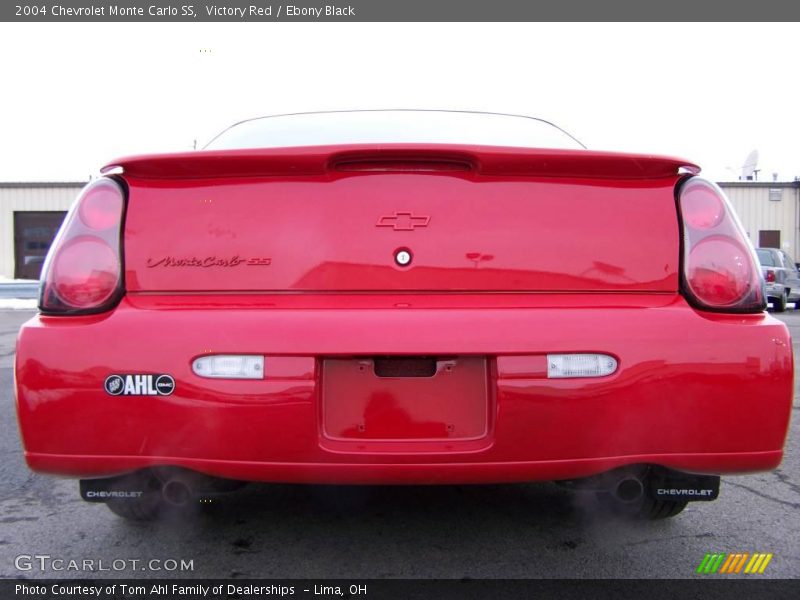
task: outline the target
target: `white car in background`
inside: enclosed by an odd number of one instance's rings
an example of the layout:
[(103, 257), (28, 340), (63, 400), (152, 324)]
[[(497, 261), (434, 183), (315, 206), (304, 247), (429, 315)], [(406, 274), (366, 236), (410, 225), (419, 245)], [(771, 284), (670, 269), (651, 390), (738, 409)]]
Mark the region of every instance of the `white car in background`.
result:
[(769, 302), (773, 304), (774, 310), (778, 312), (784, 312), (788, 303), (796, 303), (800, 301), (800, 276), (795, 263), (784, 250), (772, 248), (757, 248), (756, 252), (762, 268), (762, 273), (766, 283), (766, 293)]

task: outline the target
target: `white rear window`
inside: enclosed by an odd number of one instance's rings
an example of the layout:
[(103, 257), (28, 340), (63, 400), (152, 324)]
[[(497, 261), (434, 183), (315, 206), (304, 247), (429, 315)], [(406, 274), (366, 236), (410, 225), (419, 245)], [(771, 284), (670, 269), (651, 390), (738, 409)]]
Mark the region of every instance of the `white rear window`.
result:
[(770, 251), (758, 249), (756, 250), (759, 261), (762, 266), (776, 266), (773, 255)]
[(563, 149), (580, 149), (585, 147), (569, 134), (549, 122), (537, 118), (490, 113), (413, 110), (377, 110), (305, 113), (257, 118), (238, 123), (219, 134), (205, 148), (209, 150), (293, 147), (370, 143), (403, 143), (458, 144)]

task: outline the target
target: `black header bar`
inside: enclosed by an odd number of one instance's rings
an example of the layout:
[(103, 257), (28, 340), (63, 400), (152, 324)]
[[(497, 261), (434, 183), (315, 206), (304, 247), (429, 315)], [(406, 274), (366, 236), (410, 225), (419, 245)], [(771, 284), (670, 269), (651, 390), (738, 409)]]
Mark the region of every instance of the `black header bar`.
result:
[[(155, 2), (151, 0), (10, 0), (0, 3), (0, 21), (11, 22), (333, 22), (545, 22), (562, 21), (629, 22), (638, 21), (703, 22), (798, 21), (800, 17), (800, 3), (781, 0), (674, 0), (667, 1), (641, 0), (324, 0), (300, 0), (296, 2), (276, 2), (269, 0), (180, 0)], [(676, 43), (680, 43), (680, 33), (676, 29)]]

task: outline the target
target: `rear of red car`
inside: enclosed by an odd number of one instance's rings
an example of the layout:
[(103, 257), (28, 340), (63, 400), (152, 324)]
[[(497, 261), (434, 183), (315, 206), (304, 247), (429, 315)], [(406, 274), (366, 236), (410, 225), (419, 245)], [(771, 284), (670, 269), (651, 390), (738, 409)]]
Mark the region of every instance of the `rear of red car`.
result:
[(85, 499), (104, 502), (124, 516), (150, 517), (161, 503), (181, 504), (233, 481), (381, 484), (473, 483), (553, 480), (602, 492), (629, 510), (652, 517), (674, 515), (690, 500), (715, 499), (720, 475), (770, 469), (780, 464), (792, 399), (792, 349), (786, 327), (765, 313), (763, 284), (751, 246), (719, 188), (695, 176), (697, 168), (683, 161), (649, 156), (461, 144), (363, 143), (274, 149), (250, 148), (124, 159), (83, 191), (53, 247), (43, 274), (41, 310), (19, 333), (16, 374), (18, 409), (27, 462), (36, 471), (79, 477)]

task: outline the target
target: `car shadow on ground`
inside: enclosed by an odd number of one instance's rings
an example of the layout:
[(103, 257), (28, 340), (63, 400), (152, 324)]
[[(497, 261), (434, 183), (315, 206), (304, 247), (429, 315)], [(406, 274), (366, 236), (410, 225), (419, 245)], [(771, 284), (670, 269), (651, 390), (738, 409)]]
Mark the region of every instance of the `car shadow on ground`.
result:
[[(676, 521), (632, 522), (612, 514), (595, 502), (593, 493), (570, 492), (553, 484), (525, 484), (442, 486), (358, 486), (250, 485), (243, 489), (150, 523), (120, 521), (113, 527), (130, 539), (129, 533), (158, 536), (163, 548), (194, 548), (214, 540), (216, 563), (211, 574), (205, 568), (202, 576), (245, 577), (279, 575), (283, 577), (499, 577), (576, 576), (586, 556), (589, 576), (610, 576), (615, 570), (598, 566), (595, 554), (605, 548), (622, 555), (634, 549), (624, 547), (683, 531)], [(691, 532), (686, 537), (703, 537), (713, 534)], [(624, 567), (625, 560), (613, 561)]]

